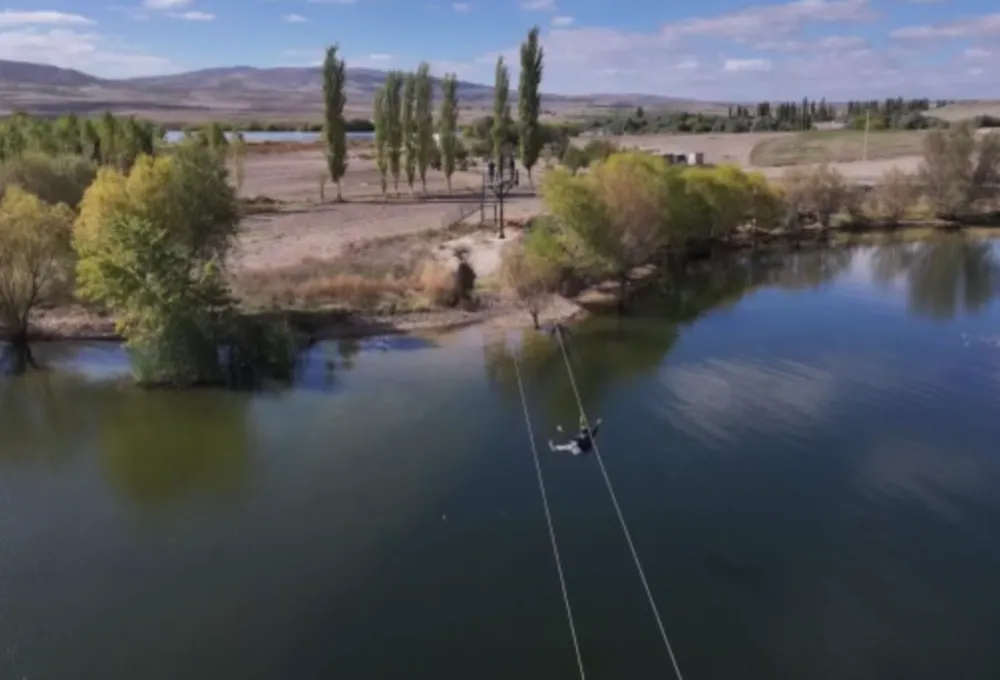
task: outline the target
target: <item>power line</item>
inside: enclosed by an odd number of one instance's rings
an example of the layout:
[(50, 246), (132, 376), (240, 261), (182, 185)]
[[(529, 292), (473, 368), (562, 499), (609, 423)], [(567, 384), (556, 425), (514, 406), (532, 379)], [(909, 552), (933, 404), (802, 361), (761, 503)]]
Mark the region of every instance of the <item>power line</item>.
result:
[(513, 361), (528, 434), (536, 471), (537, 479), (541, 496), (555, 563), (556, 566), (575, 654), (581, 680), (585, 680), (585, 672), (574, 620), (562, 566), (542, 473), (538, 454), (519, 367), (519, 362), (515, 354)]
[[(622, 528), (658, 627), (678, 680), (683, 680), (683, 676), (663, 623), (657, 606), (626, 522), (607, 472), (595, 437), (591, 437), (591, 442), (593, 446), (596, 458)], [(580, 411), (584, 426), (591, 433), (590, 422), (586, 414), (566, 348), (563, 341), (561, 328), (557, 324), (556, 333), (575, 397)]]

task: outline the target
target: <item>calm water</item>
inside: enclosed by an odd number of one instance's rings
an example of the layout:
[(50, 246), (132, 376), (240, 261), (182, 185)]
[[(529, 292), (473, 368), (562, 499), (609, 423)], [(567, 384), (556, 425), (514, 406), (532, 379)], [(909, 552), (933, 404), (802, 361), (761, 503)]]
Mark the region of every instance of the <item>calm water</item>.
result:
[[(262, 394), (138, 392), (118, 383), (124, 361), (116, 348), (97, 345), (38, 348), (54, 370), (0, 382), (0, 678), (60, 679), (577, 678), (509, 355), (519, 351), (539, 438), (577, 418), (559, 353), (542, 335), (504, 345), (467, 333), (432, 342), (336, 343), (318, 347), (303, 360), (301, 384), (295, 390)], [(570, 348), (589, 412), (604, 417), (600, 446), (685, 675), (689, 680), (997, 679), (1000, 670), (1000, 448), (997, 443), (1000, 383), (998, 247), (950, 239), (933, 244), (836, 251), (736, 262), (674, 279), (629, 322), (595, 321), (575, 331)], [(595, 461), (546, 452), (542, 463), (588, 674), (593, 679), (670, 678), (668, 662)]]
[[(245, 141), (249, 143), (272, 142), (288, 142), (311, 143), (319, 141), (321, 134), (317, 132), (295, 131), (252, 131), (243, 133)], [(368, 140), (374, 139), (374, 132), (346, 132), (347, 139)], [(182, 140), (185, 132), (178, 130), (166, 131), (165, 140), (172, 143)], [(225, 133), (228, 138), (232, 138), (232, 133)]]

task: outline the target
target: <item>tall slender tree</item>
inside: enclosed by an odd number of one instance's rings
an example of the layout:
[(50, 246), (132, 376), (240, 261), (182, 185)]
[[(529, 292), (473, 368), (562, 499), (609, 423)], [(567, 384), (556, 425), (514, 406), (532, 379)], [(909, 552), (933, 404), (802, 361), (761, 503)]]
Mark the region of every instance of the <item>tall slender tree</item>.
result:
[(507, 126), (510, 115), (509, 96), (509, 72), (501, 55), (497, 60), (495, 71), (495, 77), (492, 133), (493, 143), (493, 156), (499, 161), (507, 136)]
[(540, 155), (542, 144), (541, 128), (539, 122), (541, 103), (540, 89), (543, 67), (543, 50), (539, 43), (539, 28), (536, 26), (529, 31), (527, 38), (521, 46), (520, 53), (521, 65), (519, 83), (519, 99), (518, 103), (520, 131), (519, 137), (521, 161), (527, 171), (529, 182), (533, 185), (532, 170)]
[(415, 114), (416, 92), (417, 83), (415, 73), (408, 73), (405, 79), (403, 95), (401, 123), (403, 136), (403, 146), (405, 173), (410, 192), (412, 195), (417, 166), (416, 123)]
[(420, 177), (423, 190), (426, 194), (426, 173), (431, 161), (435, 146), (433, 112), (433, 87), (430, 75), (430, 67), (426, 62), (422, 62), (418, 68), (416, 76), (416, 100), (415, 104), (417, 169)]
[(376, 166), (379, 173), (383, 198), (387, 191), (388, 161), (389, 151), (388, 138), (389, 134), (388, 130), (389, 124), (386, 114), (386, 104), (385, 87), (380, 87), (375, 94), (373, 104), (374, 115), (375, 135)]
[(387, 75), (384, 87), (384, 114), (386, 122), (389, 169), (393, 179), (395, 193), (398, 197), (398, 188), (401, 165), (403, 141), (402, 110), (402, 97), (403, 79), (401, 73), (397, 71), (390, 71)]
[(443, 96), (439, 124), (439, 140), (441, 155), (441, 165), (446, 178), (448, 192), (451, 193), (451, 179), (455, 169), (458, 142), (457, 135), (457, 127), (459, 107), (457, 92), (457, 77), (453, 74), (447, 74), (442, 81)]
[(331, 178), (337, 186), (337, 201), (342, 201), (341, 180), (346, 172), (347, 162), (346, 126), (344, 116), (344, 107), (346, 100), (344, 89), (346, 81), (344, 61), (337, 56), (338, 46), (334, 45), (327, 48), (322, 70), (323, 75), (324, 119), (323, 138), (325, 143), (327, 167)]

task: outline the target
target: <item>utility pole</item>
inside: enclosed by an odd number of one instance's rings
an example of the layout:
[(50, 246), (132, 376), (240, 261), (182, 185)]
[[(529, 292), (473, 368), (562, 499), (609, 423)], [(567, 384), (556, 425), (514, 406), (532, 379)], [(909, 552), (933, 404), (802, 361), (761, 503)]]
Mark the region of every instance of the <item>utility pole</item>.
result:
[(505, 150), (498, 159), (499, 163), (489, 160), (486, 179), (487, 186), (496, 198), (499, 209), (499, 215), (497, 215), (497, 205), (494, 206), (494, 220), (498, 227), (498, 238), (505, 239), (504, 224), (504, 200), (519, 183), (519, 172), (516, 167), (515, 155)]
[(864, 138), (863, 147), (863, 161), (867, 161), (868, 145), (868, 140), (870, 125), (870, 107), (866, 111), (866, 121)]

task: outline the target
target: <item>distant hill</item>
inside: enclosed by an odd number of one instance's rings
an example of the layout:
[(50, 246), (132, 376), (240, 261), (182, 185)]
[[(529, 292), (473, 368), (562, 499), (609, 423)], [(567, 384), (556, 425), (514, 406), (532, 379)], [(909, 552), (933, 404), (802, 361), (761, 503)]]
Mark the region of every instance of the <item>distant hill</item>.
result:
[[(322, 86), (321, 68), (315, 67), (258, 68), (243, 66), (213, 68), (167, 75), (125, 79), (103, 79), (75, 70), (40, 64), (0, 60), (0, 107), (8, 111), (22, 110), (41, 115), (55, 115), (68, 112), (88, 114), (105, 110), (142, 115), (164, 121), (177, 122), (213, 119), (304, 120), (317, 118), (323, 109), (320, 94)], [(651, 95), (596, 94), (573, 96), (544, 94), (543, 105), (550, 112), (561, 115), (597, 110), (624, 109), (640, 106), (649, 108), (698, 110), (717, 109), (726, 105)], [(371, 102), (377, 89), (384, 81), (387, 72), (375, 69), (347, 68), (348, 116), (370, 117)], [(492, 106), (493, 89), (490, 85), (459, 81), (458, 92), (464, 115), (472, 115)]]
[(100, 79), (76, 70), (60, 68), (48, 65), (25, 62), (0, 60), (0, 84), (5, 85), (51, 86), (64, 87), (81, 87), (98, 83)]

